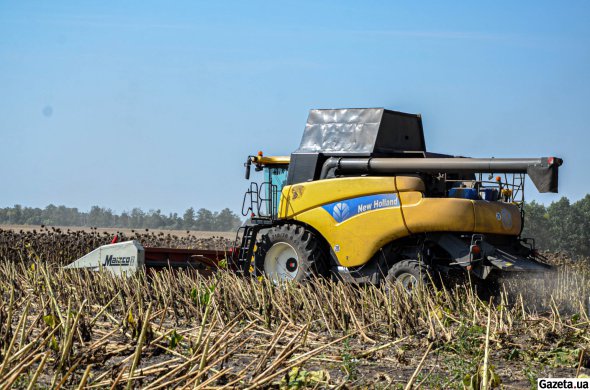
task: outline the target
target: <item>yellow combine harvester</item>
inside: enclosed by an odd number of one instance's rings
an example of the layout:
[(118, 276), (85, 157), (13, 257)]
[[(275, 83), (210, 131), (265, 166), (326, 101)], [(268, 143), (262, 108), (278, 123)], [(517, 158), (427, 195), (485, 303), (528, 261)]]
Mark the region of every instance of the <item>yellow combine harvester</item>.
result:
[(299, 148), (288, 157), (267, 157), (260, 152), (246, 161), (246, 178), (249, 179), (251, 166), (265, 175), (262, 183), (252, 183), (244, 198), (243, 213), (250, 218), (241, 229), (241, 243), (234, 255), (234, 265), (245, 274), (263, 274), (274, 280), (304, 280), (314, 275), (329, 276), (360, 283), (378, 283), (387, 278), (399, 280), (409, 289), (419, 282), (430, 280), (430, 276), (461, 277), (469, 273), (477, 280), (494, 280), (505, 272), (542, 272), (549, 267), (538, 260), (533, 240), (521, 237), (524, 220), (523, 204), (525, 179), (527, 174), (540, 192), (557, 192), (559, 167), (563, 160), (556, 158), (465, 158), (426, 152), (421, 116), (377, 108), (353, 109), (311, 110)]

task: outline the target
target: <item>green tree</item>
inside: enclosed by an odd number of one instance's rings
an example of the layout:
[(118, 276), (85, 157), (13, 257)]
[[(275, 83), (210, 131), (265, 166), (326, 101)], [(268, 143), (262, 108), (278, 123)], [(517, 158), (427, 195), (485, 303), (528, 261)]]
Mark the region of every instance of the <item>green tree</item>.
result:
[(131, 211), (130, 216), (130, 227), (135, 228), (139, 228), (144, 227), (144, 224), (145, 214), (141, 209), (137, 208), (133, 208)]
[(202, 208), (197, 211), (197, 214), (195, 228), (198, 230), (206, 231), (210, 231), (214, 230), (214, 216), (212, 212), (206, 209)]
[(574, 236), (575, 232), (574, 222), (572, 218), (572, 211), (570, 201), (565, 197), (563, 197), (556, 202), (552, 202), (547, 209), (549, 216), (549, 230), (550, 234), (549, 243), (549, 249), (570, 252), (571, 250), (570, 244)]
[(130, 218), (129, 214), (125, 211), (123, 211), (118, 219), (117, 224), (118, 227), (130, 227)]
[(570, 216), (572, 223), (572, 228), (570, 240), (571, 249), (573, 253), (585, 256), (590, 256), (590, 193), (582, 199), (574, 203), (571, 208)]
[(225, 208), (219, 212), (216, 216), (215, 221), (215, 230), (220, 231), (229, 231), (235, 229), (240, 225), (241, 221), (239, 217), (228, 208)]
[(188, 208), (183, 215), (183, 228), (188, 229), (194, 229), (194, 228), (196, 224), (195, 215), (195, 211), (193, 207)]
[(525, 212), (525, 223), (522, 235), (524, 237), (534, 238), (536, 246), (541, 249), (549, 249), (551, 234), (549, 230), (549, 215), (544, 205), (536, 202), (535, 200), (530, 203), (526, 203), (524, 208)]
[(8, 217), (9, 223), (14, 224), (20, 224), (24, 223), (23, 219), (22, 210), (22, 206), (18, 204), (8, 211)]
[(152, 228), (158, 228), (163, 226), (164, 224), (164, 219), (161, 213), (161, 210), (157, 209), (159, 210), (150, 210), (147, 215), (145, 219), (145, 227)]

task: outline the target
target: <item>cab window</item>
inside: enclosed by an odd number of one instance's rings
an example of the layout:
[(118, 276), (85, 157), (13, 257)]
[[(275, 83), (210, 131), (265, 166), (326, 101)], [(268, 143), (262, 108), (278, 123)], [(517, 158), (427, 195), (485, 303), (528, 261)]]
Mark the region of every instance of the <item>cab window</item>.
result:
[(269, 184), (266, 187), (266, 192), (267, 210), (271, 211), (273, 217), (277, 216), (281, 192), (287, 181), (288, 167), (286, 164), (281, 166), (271, 166), (265, 168), (265, 182)]

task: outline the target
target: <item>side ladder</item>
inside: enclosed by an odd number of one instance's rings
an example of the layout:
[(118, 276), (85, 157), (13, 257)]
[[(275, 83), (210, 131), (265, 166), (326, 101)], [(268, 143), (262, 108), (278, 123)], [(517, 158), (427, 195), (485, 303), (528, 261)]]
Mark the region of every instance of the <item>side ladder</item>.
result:
[[(233, 260), (239, 274), (246, 276), (250, 275), (250, 270), (251, 260), (254, 252), (254, 248), (257, 234), (261, 227), (259, 226), (252, 226), (246, 225), (239, 228), (236, 235), (235, 244), (234, 258)], [(240, 240), (240, 232), (243, 231), (243, 234)], [(238, 246), (238, 242), (242, 243)]]

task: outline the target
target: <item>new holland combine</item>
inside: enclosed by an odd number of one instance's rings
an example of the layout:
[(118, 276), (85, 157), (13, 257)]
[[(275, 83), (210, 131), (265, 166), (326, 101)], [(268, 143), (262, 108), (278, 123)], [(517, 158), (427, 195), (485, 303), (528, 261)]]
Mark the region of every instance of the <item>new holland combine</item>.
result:
[[(539, 192), (558, 192), (558, 169), (562, 162), (560, 158), (467, 158), (426, 152), (421, 116), (378, 108), (311, 110), (299, 148), (289, 156), (266, 156), (260, 152), (246, 160), (246, 179), (250, 178), (251, 168), (263, 173), (263, 182), (253, 182), (245, 194), (242, 213), (249, 219), (238, 231), (237, 246), (228, 253), (189, 251), (180, 255), (185, 260), (175, 263), (189, 266), (211, 264), (225, 257), (233, 269), (245, 275), (263, 275), (275, 281), (287, 280), (302, 281), (314, 276), (326, 276), (359, 283), (379, 283), (385, 279), (397, 279), (408, 289), (420, 282), (427, 282), (435, 275), (445, 278), (469, 274), (478, 280), (492, 280), (506, 273), (538, 273), (549, 268), (538, 259), (533, 239), (521, 237), (524, 221), (524, 187), (527, 174)], [(163, 248), (138, 248), (138, 242), (114, 244), (127, 248), (131, 254), (119, 257), (135, 256), (131, 267), (128, 259), (113, 265), (112, 246), (104, 246), (70, 265), (72, 267), (115, 267), (119, 273), (150, 265), (144, 255)], [(161, 257), (155, 265), (167, 265)], [(104, 260), (110, 255), (110, 266)]]

